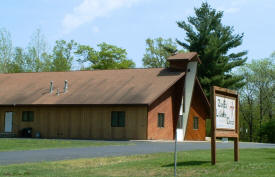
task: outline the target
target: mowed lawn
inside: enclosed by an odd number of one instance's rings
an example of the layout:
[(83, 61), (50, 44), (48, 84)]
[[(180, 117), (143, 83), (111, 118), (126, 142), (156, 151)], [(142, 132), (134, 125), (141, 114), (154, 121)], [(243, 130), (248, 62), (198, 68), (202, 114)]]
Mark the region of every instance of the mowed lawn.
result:
[[(114, 157), (71, 160), (52, 162), (18, 164), (5, 166), (0, 166), (0, 176), (16, 176), (45, 177), (76, 177), (99, 176), (173, 176), (173, 153), (161, 153), (157, 154), (139, 155), (132, 156)], [(223, 176), (258, 177), (268, 177), (275, 176), (275, 149), (240, 149), (240, 162), (237, 163), (233, 161), (233, 150), (217, 150), (217, 166), (212, 166), (210, 162), (210, 150), (180, 152), (178, 158), (178, 176), (199, 176), (208, 177)]]
[(67, 140), (47, 139), (29, 139), (9, 138), (0, 138), (0, 151), (6, 151), (27, 150), (36, 150), (40, 149), (59, 148), (82, 147), (97, 146), (118, 145), (128, 145), (131, 143), (125, 142), (107, 142), (101, 141), (81, 140)]

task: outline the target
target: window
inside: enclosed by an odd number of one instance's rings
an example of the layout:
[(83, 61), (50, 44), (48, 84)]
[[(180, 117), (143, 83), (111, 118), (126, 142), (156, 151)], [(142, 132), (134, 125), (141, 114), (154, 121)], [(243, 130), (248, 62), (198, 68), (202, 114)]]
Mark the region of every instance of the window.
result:
[(182, 123), (183, 119), (183, 116), (181, 115), (180, 114), (178, 120), (177, 124), (177, 128), (182, 129), (183, 127)]
[(30, 122), (34, 121), (34, 112), (32, 111), (23, 111), (22, 116), (22, 121)]
[(199, 122), (197, 121), (199, 121), (198, 118), (199, 117), (194, 117), (193, 120), (193, 129), (198, 130), (199, 126)]
[(165, 114), (163, 113), (158, 113), (158, 127), (163, 128), (164, 126), (164, 122)]
[(113, 111), (111, 114), (111, 127), (125, 127), (125, 112), (121, 111)]

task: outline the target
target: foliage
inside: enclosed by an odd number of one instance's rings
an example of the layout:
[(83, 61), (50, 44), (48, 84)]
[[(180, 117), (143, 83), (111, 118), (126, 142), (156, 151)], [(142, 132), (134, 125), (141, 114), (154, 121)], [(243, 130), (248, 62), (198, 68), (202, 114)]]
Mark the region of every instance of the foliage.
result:
[(9, 32), (5, 29), (4, 28), (0, 28), (0, 73), (7, 73), (8, 71), (8, 67), (12, 59), (12, 45), (11, 36)]
[[(250, 141), (262, 141), (263, 135), (262, 137), (261, 131), (263, 123), (272, 120), (274, 115), (275, 109), (275, 64), (273, 58), (265, 58), (267, 59), (256, 60), (252, 60), (251, 64), (247, 64), (240, 69), (240, 74), (244, 75), (244, 80), (246, 84), (240, 91), (240, 104), (241, 122), (243, 118), (244, 125), (241, 124), (244, 129), (248, 124), (249, 133), (249, 137)], [(257, 132), (259, 132), (259, 138), (257, 133)]]
[[(72, 62), (74, 58), (73, 53), (74, 55), (74, 50), (76, 49), (77, 43), (72, 40), (69, 42), (68, 43), (64, 40), (58, 40), (60, 41), (56, 41), (56, 43), (53, 49), (52, 60), (51, 71), (70, 71), (72, 66)], [(50, 60), (47, 60), (47, 62), (50, 62)]]
[(25, 53), (26, 66), (25, 70), (29, 72), (39, 72), (43, 71), (44, 57), (48, 51), (47, 50), (47, 46), (45, 38), (40, 29), (37, 29), (32, 35), (31, 40), (28, 45), (26, 55)]
[(164, 39), (160, 37), (155, 39), (149, 39), (151, 38), (146, 39), (146, 51), (143, 57), (143, 64), (145, 67), (152, 68), (163, 68), (168, 67), (168, 63), (166, 59), (170, 56), (176, 51), (177, 51), (177, 44), (170, 39)]
[[(78, 60), (81, 65), (81, 70), (90, 69), (118, 69), (131, 68), (135, 67), (135, 63), (131, 60), (127, 58), (127, 54), (126, 49), (123, 49), (116, 46), (105, 43), (98, 44), (98, 51), (89, 46), (85, 45), (78, 44), (74, 41), (57, 40), (51, 51), (49, 48), (45, 38), (43, 34), (39, 28), (32, 34), (31, 39), (26, 49), (19, 47), (13, 48), (10, 33), (5, 29), (0, 29), (0, 73), (8, 73), (31, 72), (38, 72), (61, 71), (69, 71), (73, 69), (72, 66), (76, 61), (76, 57), (78, 57)], [(90, 64), (90, 66), (86, 67), (85, 62)]]
[(243, 34), (233, 34), (234, 30), (233, 27), (223, 25), (222, 22), (223, 12), (214, 10), (208, 3), (202, 3), (201, 8), (195, 8), (195, 16), (189, 16), (187, 22), (183, 21), (177, 22), (178, 26), (183, 29), (186, 33), (186, 42), (182, 42), (177, 39), (178, 44), (188, 51), (193, 51), (198, 53), (201, 60), (202, 64), (198, 66), (198, 77), (207, 95), (209, 95), (210, 87), (214, 85), (227, 88), (239, 88), (244, 85), (243, 78), (244, 77), (240, 76), (232, 75), (232, 71), (235, 67), (240, 66), (244, 64), (247, 59), (243, 57), (248, 53), (245, 51), (234, 53), (230, 53), (232, 48), (233, 49), (241, 45), (242, 43)]
[(117, 47), (118, 46), (108, 44), (103, 42), (97, 45), (99, 49), (98, 51), (97, 51), (91, 47), (86, 45), (79, 45), (77, 50), (76, 53), (79, 57), (78, 61), (82, 63), (87, 62), (91, 65), (86, 69), (120, 69), (131, 68), (135, 67), (135, 63), (131, 60), (127, 59), (127, 54), (126, 49), (124, 49)]
[(264, 142), (273, 143), (275, 143), (275, 119), (271, 120), (265, 123), (262, 127), (260, 131), (261, 131), (261, 134), (263, 137)]
[(18, 47), (17, 47), (14, 49), (13, 60), (9, 62), (7, 69), (9, 73), (17, 73), (24, 72), (25, 63), (24, 59), (25, 55), (24, 57), (24, 52), (22, 48)]

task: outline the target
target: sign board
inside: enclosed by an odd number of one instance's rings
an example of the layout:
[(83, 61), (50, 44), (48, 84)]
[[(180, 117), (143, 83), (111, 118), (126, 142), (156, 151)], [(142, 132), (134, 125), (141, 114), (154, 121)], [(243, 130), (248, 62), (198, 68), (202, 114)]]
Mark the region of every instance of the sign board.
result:
[(230, 129), (235, 130), (236, 108), (236, 99), (233, 99), (220, 96), (216, 96), (216, 129)]
[(211, 152), (212, 156), (211, 156), (213, 166), (216, 162), (216, 139), (217, 137), (224, 138), (233, 138), (234, 140), (234, 157), (235, 161), (238, 161), (239, 157), (239, 150), (238, 146), (239, 136), (238, 124), (239, 120), (239, 98), (237, 92), (235, 91), (219, 87), (213, 86), (211, 89), (211, 121), (212, 119), (211, 127), (211, 131), (212, 135), (211, 140)]

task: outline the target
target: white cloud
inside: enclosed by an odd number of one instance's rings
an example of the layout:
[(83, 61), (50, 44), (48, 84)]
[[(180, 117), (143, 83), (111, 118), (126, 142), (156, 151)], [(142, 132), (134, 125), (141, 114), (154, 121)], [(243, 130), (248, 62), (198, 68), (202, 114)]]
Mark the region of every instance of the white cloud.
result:
[(88, 23), (94, 20), (99, 17), (103, 17), (109, 14), (113, 11), (120, 8), (125, 7), (130, 7), (135, 3), (142, 0), (84, 0), (81, 4), (74, 8), (72, 13), (70, 13), (66, 14), (62, 22), (63, 32), (65, 33), (69, 33), (85, 23)]

